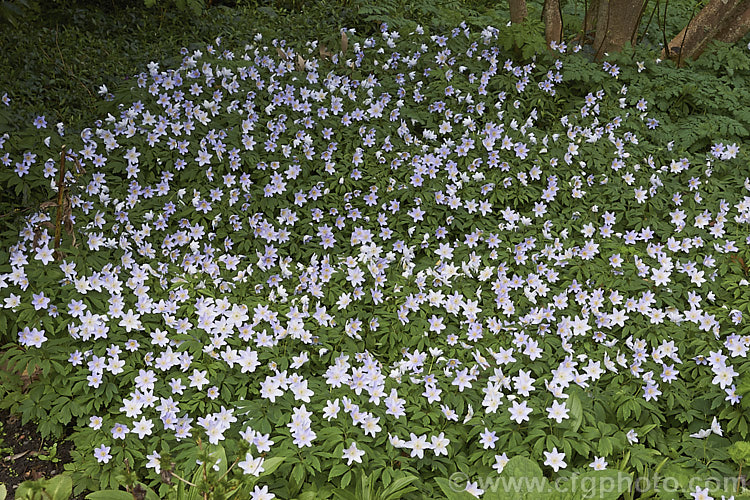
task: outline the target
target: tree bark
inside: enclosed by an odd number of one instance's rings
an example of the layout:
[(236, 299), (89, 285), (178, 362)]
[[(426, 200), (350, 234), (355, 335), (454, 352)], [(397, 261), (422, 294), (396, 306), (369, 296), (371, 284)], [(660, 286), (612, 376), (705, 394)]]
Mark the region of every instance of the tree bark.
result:
[(585, 15), (584, 14), (583, 35), (583, 39), (585, 42), (588, 33), (594, 30), (598, 16), (599, 6), (600, 0), (589, 0)]
[(572, 40), (573, 43), (579, 43), (584, 45), (593, 43), (594, 35), (594, 30), (598, 13), (600, 0), (589, 0), (585, 2), (585, 10), (583, 24), (580, 30)]
[(560, 43), (563, 35), (563, 26), (560, 7), (559, 0), (545, 0), (542, 14), (545, 26), (545, 37), (548, 48), (552, 42)]
[(634, 45), (636, 40), (637, 30), (646, 4), (645, 0), (611, 0), (599, 2), (596, 23), (596, 32), (594, 40), (595, 57), (599, 61), (606, 53), (620, 51), (628, 41)]
[(733, 43), (741, 39), (750, 29), (750, 0), (712, 0), (693, 18), (684, 29), (667, 44), (668, 50), (662, 50), (662, 57), (668, 57), (674, 59), (679, 63), (687, 59), (697, 59), (712, 40), (718, 40)]
[(520, 24), (525, 20), (528, 15), (527, 5), (525, 0), (509, 0), (510, 14), (512, 24)]
[(750, 5), (747, 5), (746, 9), (738, 16), (734, 18), (733, 22), (722, 29), (716, 37), (716, 40), (727, 43), (735, 43), (742, 39), (750, 30)]
[(738, 16), (734, 18), (733, 22), (722, 29), (716, 37), (716, 40), (727, 43), (735, 43), (742, 39), (750, 30), (750, 5), (747, 5), (746, 9)]

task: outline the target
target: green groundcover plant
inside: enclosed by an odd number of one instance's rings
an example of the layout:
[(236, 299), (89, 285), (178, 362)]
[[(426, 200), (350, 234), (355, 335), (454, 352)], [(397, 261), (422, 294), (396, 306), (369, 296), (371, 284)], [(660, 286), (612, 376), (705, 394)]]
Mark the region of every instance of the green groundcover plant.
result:
[[(71, 429), (77, 450), (68, 472), (76, 492), (106, 488), (149, 489), (150, 498), (410, 498), (482, 496), (486, 498), (633, 498), (740, 498), (748, 423), (750, 315), (750, 175), (747, 150), (724, 138), (691, 149), (660, 134), (663, 120), (647, 95), (634, 93), (619, 80), (626, 73), (632, 86), (645, 88), (665, 63), (622, 55), (592, 68), (575, 47), (560, 46), (525, 63), (514, 62), (502, 49), (502, 31), (491, 27), (472, 31), (464, 23), (446, 34), (431, 34), (419, 26), (363, 39), (344, 29), (335, 42), (299, 44), (257, 33), (245, 47), (224, 48), (219, 40), (202, 50), (184, 51), (180, 67), (163, 69), (153, 62), (131, 87), (109, 94), (110, 116), (76, 135), (38, 116), (35, 133), (0, 137), (1, 182), (10, 190), (48, 189), (52, 200), (27, 218), (0, 266), (0, 331), (7, 332), (3, 363), (30, 378), (28, 391), (7, 393), (25, 421), (36, 420), (45, 436)], [(596, 87), (578, 97), (564, 90), (567, 80), (580, 81)], [(501, 478), (525, 478), (532, 483), (498, 483)]]

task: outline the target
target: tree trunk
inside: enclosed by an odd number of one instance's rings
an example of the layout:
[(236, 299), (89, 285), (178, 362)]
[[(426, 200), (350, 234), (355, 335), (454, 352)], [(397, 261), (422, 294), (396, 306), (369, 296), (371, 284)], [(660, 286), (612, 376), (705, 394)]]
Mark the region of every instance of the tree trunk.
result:
[(510, 14), (512, 24), (520, 24), (525, 20), (528, 15), (527, 5), (525, 0), (509, 0)]
[(669, 52), (662, 50), (662, 57), (669, 57), (678, 61), (678, 63), (687, 59), (697, 59), (713, 39), (733, 43), (741, 39), (750, 29), (750, 0), (710, 0), (708, 4), (694, 17), (682, 31), (667, 44)]
[(727, 43), (735, 43), (742, 39), (750, 30), (750, 3), (741, 14), (733, 19), (733, 22), (722, 29), (716, 37), (716, 40)]
[(644, 0), (607, 0), (599, 2), (596, 23), (596, 32), (594, 40), (595, 57), (599, 61), (606, 53), (619, 51), (627, 43), (635, 44), (638, 27), (646, 4)]
[(586, 12), (584, 16), (583, 33), (583, 38), (584, 44), (587, 40), (588, 34), (594, 30), (598, 13), (600, 0), (590, 0), (587, 7)]
[(716, 37), (717, 41), (728, 43), (735, 43), (742, 39), (750, 30), (750, 3), (744, 11), (738, 16), (734, 18), (732, 23), (722, 28), (722, 29)]
[(598, 13), (600, 0), (588, 0), (585, 4), (585, 10), (583, 24), (580, 30), (572, 40), (573, 43), (578, 43), (583, 45), (592, 44), (594, 37), (594, 30)]
[(552, 42), (560, 43), (563, 35), (563, 26), (560, 7), (559, 0), (545, 0), (542, 14), (545, 26), (545, 37), (548, 48)]

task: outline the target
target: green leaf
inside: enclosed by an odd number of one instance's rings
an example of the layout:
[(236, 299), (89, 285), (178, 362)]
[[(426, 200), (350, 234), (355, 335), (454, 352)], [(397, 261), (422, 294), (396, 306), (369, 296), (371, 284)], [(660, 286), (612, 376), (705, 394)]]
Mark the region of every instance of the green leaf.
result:
[(476, 497), (461, 489), (463, 486), (457, 483), (452, 476), (452, 479), (438, 478), (435, 479), (438, 485), (445, 495), (447, 500), (475, 500)]
[(349, 485), (350, 482), (352, 477), (352, 473), (351, 470), (350, 470), (343, 475), (341, 479), (341, 487), (344, 488)]
[(647, 425), (642, 428), (641, 429), (640, 435), (646, 436), (645, 435), (647, 434), (652, 430), (658, 426), (655, 424), (650, 424), (648, 425)]
[(329, 481), (334, 478), (339, 476), (342, 475), (349, 470), (349, 469), (350, 468), (343, 464), (337, 464), (330, 470), (328, 478)]
[(7, 489), (5, 485), (1, 484), (0, 485), (0, 500), (5, 500), (6, 496), (7, 496)]
[(275, 471), (284, 461), (286, 457), (281, 456), (277, 456), (264, 460), (263, 465), (264, 470), (259, 477), (269, 475)]
[(336, 498), (343, 500), (359, 500), (356, 495), (355, 495), (351, 492), (347, 490), (339, 488), (333, 490), (333, 493)]
[(574, 432), (579, 429), (583, 421), (583, 411), (581, 401), (577, 395), (571, 394), (567, 400), (566, 405), (570, 410), (570, 430)]
[(571, 488), (571, 492), (575, 494), (574, 498), (605, 500), (616, 500), (624, 493), (630, 489), (633, 481), (631, 475), (618, 470), (603, 470), (601, 471), (592, 471), (572, 476), (570, 482)]
[(729, 446), (728, 452), (733, 461), (739, 464), (750, 464), (750, 443), (743, 441), (738, 441)]
[[(180, 487), (183, 493), (181, 494), (180, 495), (178, 487), (178, 498), (185, 498), (188, 500), (198, 500), (199, 493), (198, 488), (192, 487), (188, 490), (188, 485), (180, 480)], [(203, 470), (206, 465), (202, 463), (198, 468), (194, 474), (191, 482), (196, 485), (202, 480), (203, 474)], [(183, 494), (187, 491), (187, 495)]]
[(160, 500), (159, 496), (156, 493), (153, 489), (141, 483), (139, 483), (142, 487), (146, 488), (147, 493), (146, 494), (146, 500)]
[(417, 477), (412, 475), (407, 476), (396, 479), (383, 491), (381, 496), (382, 500), (395, 500), (401, 497), (405, 493), (404, 489), (413, 482), (418, 479)]
[(209, 452), (209, 455), (216, 461), (219, 468), (218, 472), (219, 476), (223, 475), (227, 469), (227, 461), (225, 449), (224, 450), (223, 446), (217, 445), (214, 449)]
[(490, 477), (485, 478), (485, 493), (483, 497), (487, 500), (536, 500), (551, 497), (550, 486), (541, 469), (535, 461), (523, 456), (514, 456), (506, 465), (499, 477), (490, 485)]
[(33, 498), (34, 492), (31, 485), (33, 481), (25, 481), (16, 489), (15, 496), (16, 499), (20, 499)]
[[(69, 475), (61, 474), (48, 480), (32, 481), (26, 481), (19, 486), (15, 493), (15, 497), (20, 499), (25, 498), (37, 498), (36, 492), (41, 485), (45, 494), (43, 498), (49, 498), (52, 500), (66, 500), (72, 495), (72, 480)], [(7, 494), (6, 490), (3, 494)]]
[(133, 500), (133, 496), (132, 494), (122, 490), (102, 490), (95, 492), (91, 493), (85, 497), (88, 500)]
[(73, 483), (72, 478), (69, 476), (64, 474), (60, 474), (46, 481), (45, 487), (45, 491), (51, 496), (52, 500), (65, 500), (69, 499), (72, 493)]
[(298, 463), (293, 467), (290, 478), (292, 482), (297, 488), (302, 485), (305, 477), (305, 469), (302, 463)]

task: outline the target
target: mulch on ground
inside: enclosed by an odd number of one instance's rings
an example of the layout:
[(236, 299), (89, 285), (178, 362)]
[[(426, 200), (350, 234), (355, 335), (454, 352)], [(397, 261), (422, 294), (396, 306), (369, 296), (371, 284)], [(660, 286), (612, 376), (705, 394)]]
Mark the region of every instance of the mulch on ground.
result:
[[(7, 487), (9, 500), (13, 498), (15, 490), (23, 481), (50, 478), (64, 471), (64, 464), (71, 462), (70, 450), (74, 447), (72, 442), (63, 440), (55, 441), (44, 440), (36, 429), (36, 425), (32, 422), (22, 425), (20, 416), (11, 414), (6, 410), (0, 410), (0, 483)], [(57, 447), (54, 456), (50, 456), (55, 442)]]

